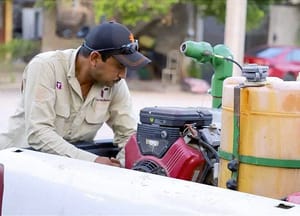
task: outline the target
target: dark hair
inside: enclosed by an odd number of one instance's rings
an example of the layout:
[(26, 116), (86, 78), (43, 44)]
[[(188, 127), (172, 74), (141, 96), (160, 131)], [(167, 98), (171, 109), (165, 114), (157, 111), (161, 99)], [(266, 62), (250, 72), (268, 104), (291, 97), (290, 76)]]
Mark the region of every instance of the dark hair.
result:
[(81, 46), (79, 50), (78, 54), (84, 56), (84, 57), (88, 57), (90, 55), (91, 51), (87, 49), (83, 46)]
[[(92, 51), (93, 50), (90, 50), (83, 46), (81, 46), (79, 50), (78, 54), (83, 56), (87, 58), (90, 54)], [(105, 62), (110, 56), (111, 58), (111, 56), (104, 53), (101, 53), (99, 52), (101, 56), (103, 62)]]

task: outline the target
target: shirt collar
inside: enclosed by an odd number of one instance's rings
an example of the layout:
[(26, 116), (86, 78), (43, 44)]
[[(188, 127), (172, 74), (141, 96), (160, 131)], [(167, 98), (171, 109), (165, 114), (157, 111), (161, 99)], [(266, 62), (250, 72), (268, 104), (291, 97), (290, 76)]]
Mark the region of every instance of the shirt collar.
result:
[(81, 46), (79, 47), (73, 51), (70, 57), (69, 62), (70, 67), (68, 68), (70, 68), (67, 74), (68, 78), (76, 77), (75, 76), (75, 68), (76, 58), (78, 53)]

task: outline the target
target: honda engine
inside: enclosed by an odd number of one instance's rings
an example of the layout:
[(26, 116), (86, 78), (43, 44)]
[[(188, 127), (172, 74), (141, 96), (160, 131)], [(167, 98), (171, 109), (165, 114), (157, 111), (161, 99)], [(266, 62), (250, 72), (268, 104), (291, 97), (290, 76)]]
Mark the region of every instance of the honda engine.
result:
[(138, 126), (137, 133), (131, 137), (125, 147), (125, 167), (129, 169), (181, 179), (210, 184), (215, 185), (216, 183), (217, 174), (213, 175), (214, 171), (217, 171), (218, 158), (217, 153), (217, 149), (219, 145), (220, 131), (212, 125), (212, 114), (208, 109), (197, 107), (188, 108), (172, 107), (146, 107), (140, 111), (140, 123)]

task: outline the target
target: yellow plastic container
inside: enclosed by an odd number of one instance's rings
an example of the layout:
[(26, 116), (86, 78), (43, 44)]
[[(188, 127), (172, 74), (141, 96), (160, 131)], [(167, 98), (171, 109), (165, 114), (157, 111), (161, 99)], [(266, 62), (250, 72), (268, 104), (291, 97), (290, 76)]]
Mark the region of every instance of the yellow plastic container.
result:
[[(282, 81), (281, 79), (269, 77), (265, 85), (257, 87), (256, 86), (240, 88), (240, 119), (238, 153), (238, 157), (239, 163), (237, 175), (237, 190), (243, 192), (275, 198), (282, 198), (294, 192), (300, 191), (300, 83), (295, 81)], [(245, 82), (245, 77), (229, 77), (224, 82), (222, 105), (222, 120), (221, 143), (219, 151), (220, 157), (219, 186), (226, 188), (226, 182), (232, 177), (232, 173), (227, 167), (228, 162), (232, 159), (234, 140), (234, 87)]]

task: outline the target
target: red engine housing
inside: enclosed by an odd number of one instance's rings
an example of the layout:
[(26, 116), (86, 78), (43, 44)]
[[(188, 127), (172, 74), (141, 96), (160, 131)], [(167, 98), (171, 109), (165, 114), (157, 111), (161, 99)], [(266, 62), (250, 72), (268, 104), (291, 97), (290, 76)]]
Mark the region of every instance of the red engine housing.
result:
[(125, 168), (131, 169), (137, 164), (142, 161), (148, 161), (153, 162), (161, 167), (165, 171), (166, 176), (186, 180), (196, 180), (199, 174), (203, 169), (205, 164), (205, 160), (201, 152), (190, 146), (186, 144), (182, 137), (178, 138), (171, 146), (161, 159), (151, 155), (142, 155), (138, 145), (136, 135), (132, 135), (125, 147)]

